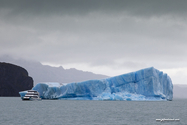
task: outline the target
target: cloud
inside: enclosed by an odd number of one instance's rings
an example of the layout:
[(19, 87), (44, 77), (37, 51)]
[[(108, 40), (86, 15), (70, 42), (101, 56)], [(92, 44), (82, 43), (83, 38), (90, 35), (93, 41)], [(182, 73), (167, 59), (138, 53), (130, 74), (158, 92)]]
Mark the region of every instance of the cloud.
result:
[(31, 59), (51, 64), (71, 66), (77, 66), (80, 68), (86, 65), (84, 69), (91, 69), (95, 71), (102, 69), (108, 72), (114, 70), (128, 71), (137, 70), (145, 67), (154, 66), (159, 69), (181, 68), (186, 67), (186, 61), (187, 49), (186, 51), (187, 29), (186, 18), (187, 14), (186, 1), (164, 0), (166, 1), (149, 1), (145, 0), (141, 1), (137, 0), (130, 1), (96, 0), (92, 1), (80, 0), (47, 1), (49, 0), (41, 1), (36, 0), (28, 1), (20, 0), (16, 1), (12, 0), (0, 0), (0, 51), (1, 55), (7, 54), (23, 58)]
[(62, 0), (64, 1), (58, 0), (54, 1), (48, 0), (42, 1), (34, 0), (30, 1), (18, 0), (16, 2), (13, 0), (5, 1), (7, 0), (1, 0), (1, 3), (0, 8), (6, 8), (14, 10), (15, 11), (11, 11), (11, 16), (15, 15), (20, 15), (24, 14), (29, 16), (36, 15), (40, 16), (57, 15), (83, 15), (88, 14), (94, 12), (115, 14), (121, 12), (126, 12), (132, 15), (148, 16), (153, 15), (157, 15), (174, 14), (179, 15), (185, 14), (186, 16), (186, 6), (185, 6), (187, 2), (183, 0), (175, 1), (177, 0), (164, 0), (166, 1), (159, 0), (155, 1), (143, 0), (142, 1), (136, 0), (130, 1), (132, 0), (123, 1), (125, 0), (120, 0), (116, 1), (112, 0), (96, 0), (92, 1), (82, 0)]

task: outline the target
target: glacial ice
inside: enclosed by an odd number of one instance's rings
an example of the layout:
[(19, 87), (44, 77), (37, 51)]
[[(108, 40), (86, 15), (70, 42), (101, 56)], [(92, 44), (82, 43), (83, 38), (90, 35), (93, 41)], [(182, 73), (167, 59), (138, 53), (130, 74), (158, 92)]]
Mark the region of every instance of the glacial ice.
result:
[[(127, 101), (134, 100), (169, 100), (171, 101), (173, 97), (173, 85), (171, 80), (169, 76), (158, 70), (153, 67), (148, 68), (144, 69), (134, 72), (104, 79), (98, 80), (92, 80), (74, 83), (65, 84), (55, 83), (38, 83), (35, 87), (34, 85), (33, 90), (37, 90), (40, 94), (41, 99), (53, 99), (74, 100), (129, 100)], [(20, 94), (22, 98), (25, 95), (27, 91), (23, 91)]]

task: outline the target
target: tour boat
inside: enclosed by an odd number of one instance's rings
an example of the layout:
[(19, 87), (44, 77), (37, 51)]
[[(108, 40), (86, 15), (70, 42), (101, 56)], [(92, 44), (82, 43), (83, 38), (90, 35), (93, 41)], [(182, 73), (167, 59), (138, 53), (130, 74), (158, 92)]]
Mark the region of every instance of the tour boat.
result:
[(23, 100), (37, 101), (40, 101), (41, 99), (38, 92), (35, 90), (28, 90), (28, 91), (22, 99)]

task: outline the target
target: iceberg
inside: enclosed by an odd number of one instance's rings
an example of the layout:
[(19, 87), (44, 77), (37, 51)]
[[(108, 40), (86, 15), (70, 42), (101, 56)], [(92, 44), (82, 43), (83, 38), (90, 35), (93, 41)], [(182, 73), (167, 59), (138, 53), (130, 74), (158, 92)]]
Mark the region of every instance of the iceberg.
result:
[[(54, 83), (39, 83), (31, 89), (38, 91), (40, 94), (40, 98), (45, 99), (50, 99), (71, 100), (125, 100), (130, 101), (137, 100), (135, 101), (141, 100), (139, 101), (145, 100), (149, 101), (149, 100), (153, 101), (166, 100), (171, 101), (173, 97), (173, 85), (171, 80), (169, 76), (161, 71), (158, 70), (153, 67), (149, 67), (151, 68), (142, 69), (138, 71), (125, 74), (117, 76), (99, 80), (91, 80), (80, 82), (70, 83), (66, 84)], [(22, 98), (25, 95), (27, 91), (23, 91), (20, 94)]]

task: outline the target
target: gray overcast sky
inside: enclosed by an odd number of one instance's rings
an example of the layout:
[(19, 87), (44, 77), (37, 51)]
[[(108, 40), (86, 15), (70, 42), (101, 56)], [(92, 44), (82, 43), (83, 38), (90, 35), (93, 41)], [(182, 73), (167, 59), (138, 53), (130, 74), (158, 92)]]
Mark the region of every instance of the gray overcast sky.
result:
[(187, 84), (187, 31), (187, 1), (185, 0), (129, 0), (54, 0), (32, 0), (28, 1), (24, 0), (0, 0), (0, 56), (5, 55), (32, 60), (40, 61), (44, 64), (49, 64), (55, 66), (61, 65), (65, 68), (70, 68), (70, 67), (101, 74), (112, 76), (129, 72), (152, 66), (169, 74), (172, 79), (174, 84)]

